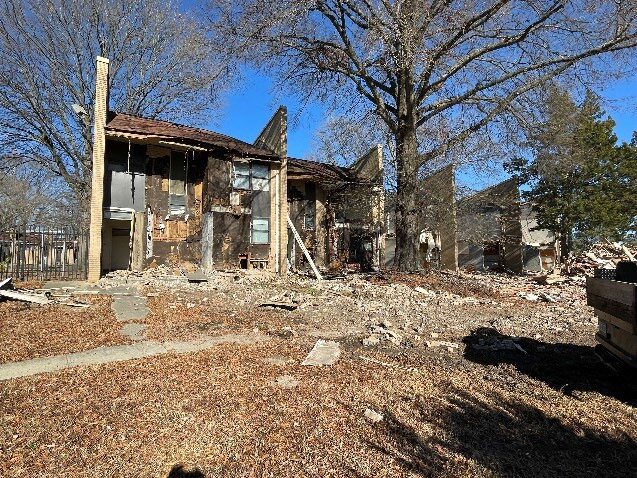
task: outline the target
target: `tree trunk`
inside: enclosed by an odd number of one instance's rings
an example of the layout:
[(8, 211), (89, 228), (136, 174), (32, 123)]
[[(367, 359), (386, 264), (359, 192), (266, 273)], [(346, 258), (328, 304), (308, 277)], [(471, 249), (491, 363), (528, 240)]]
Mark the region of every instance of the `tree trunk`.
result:
[(562, 265), (568, 265), (568, 256), (571, 251), (572, 237), (572, 231), (568, 228), (563, 228), (559, 235), (560, 245), (560, 261)]
[(418, 189), (418, 178), (419, 160), (417, 150), (417, 143), (415, 121), (409, 121), (400, 126), (396, 135), (397, 192), (396, 197), (396, 251), (395, 264), (399, 271), (416, 271), (420, 269), (419, 250), (418, 209), (417, 205)]

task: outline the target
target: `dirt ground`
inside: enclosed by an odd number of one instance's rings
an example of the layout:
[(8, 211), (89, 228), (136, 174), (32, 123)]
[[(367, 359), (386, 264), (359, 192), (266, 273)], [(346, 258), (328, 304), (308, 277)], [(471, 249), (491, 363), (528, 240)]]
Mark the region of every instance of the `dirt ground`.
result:
[[(256, 274), (228, 273), (200, 286), (184, 283), (166, 285), (154, 277), (133, 282), (147, 298), (151, 312), (144, 321), (151, 340), (185, 339), (257, 329), (270, 335), (268, 342), (251, 345), (222, 345), (205, 351), (66, 370), (56, 373), (0, 382), (0, 476), (137, 477), (165, 477), (176, 462), (199, 467), (206, 477), (327, 476), (375, 477), (458, 476), (633, 476), (637, 465), (637, 384), (606, 367), (594, 353), (596, 323), (580, 281), (541, 286), (529, 278), (475, 274), (373, 275), (318, 282), (296, 277), (283, 280)], [(307, 367), (299, 365), (319, 337), (338, 341), (342, 355), (333, 366)], [(377, 423), (364, 416), (367, 409), (383, 415)], [(296, 310), (260, 306), (264, 303), (279, 303)], [(104, 286), (122, 282), (122, 278), (106, 280)]]

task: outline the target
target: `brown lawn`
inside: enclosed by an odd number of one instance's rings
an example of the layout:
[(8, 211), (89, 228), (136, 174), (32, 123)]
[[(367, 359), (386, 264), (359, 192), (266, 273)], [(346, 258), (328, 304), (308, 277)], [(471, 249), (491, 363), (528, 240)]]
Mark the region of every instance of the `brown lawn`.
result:
[[(299, 338), (249, 346), (227, 345), (185, 356), (170, 356), (66, 371), (48, 375), (1, 382), (0, 475), (8, 477), (107, 477), (163, 477), (177, 461), (200, 467), (206, 477), (397, 477), (438, 476), (459, 477), (494, 476), (630, 476), (637, 466), (637, 418), (634, 409), (621, 395), (587, 380), (576, 379), (567, 391), (542, 374), (524, 373), (511, 364), (483, 365), (454, 354), (390, 357), (380, 353), (348, 348), (333, 367), (305, 368), (299, 365), (313, 341)], [(297, 388), (287, 390), (273, 383), (281, 375), (291, 375), (300, 382)], [(384, 420), (374, 424), (362, 417), (367, 406), (384, 414)], [(362, 353), (387, 365), (360, 360)]]
[(127, 343), (120, 333), (122, 323), (118, 323), (111, 309), (112, 298), (107, 296), (82, 296), (82, 301), (90, 302), (93, 306), (83, 309), (61, 305), (50, 305), (44, 306), (28, 304), (16, 301), (8, 301), (0, 302), (0, 363), (23, 360), (85, 350), (97, 347)]

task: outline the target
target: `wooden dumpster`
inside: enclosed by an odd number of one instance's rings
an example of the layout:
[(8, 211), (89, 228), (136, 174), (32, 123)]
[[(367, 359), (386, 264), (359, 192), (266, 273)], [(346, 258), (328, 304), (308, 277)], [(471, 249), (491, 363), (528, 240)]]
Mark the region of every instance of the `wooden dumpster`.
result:
[(606, 349), (615, 356), (632, 366), (637, 368), (637, 284), (587, 276), (586, 284), (587, 288), (587, 304), (595, 308), (595, 313), (598, 319), (598, 331), (595, 339)]

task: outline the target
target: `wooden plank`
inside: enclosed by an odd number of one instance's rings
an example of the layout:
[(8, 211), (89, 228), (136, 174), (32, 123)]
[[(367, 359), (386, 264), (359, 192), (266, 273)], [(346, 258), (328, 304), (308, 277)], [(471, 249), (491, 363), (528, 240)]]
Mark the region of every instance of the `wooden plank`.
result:
[(1, 281), (0, 282), (0, 290), (7, 289), (11, 288), (12, 287), (11, 283), (13, 278), (9, 277)]
[(632, 357), (616, 346), (606, 338), (602, 336), (599, 333), (595, 335), (596, 341), (605, 348), (612, 354), (633, 367), (637, 367), (637, 357)]
[(586, 277), (586, 285), (587, 293), (590, 294), (610, 299), (616, 302), (622, 303), (634, 307), (637, 301), (637, 286), (633, 284), (591, 277)]
[(621, 329), (609, 323), (605, 323), (606, 327), (606, 334), (598, 333), (600, 337), (609, 342), (615, 347), (621, 350), (625, 354), (630, 357), (637, 358), (637, 335), (634, 334)]
[(15, 291), (0, 290), (0, 296), (5, 297), (9, 299), (16, 300), (33, 303), (41, 304), (46, 305), (52, 302), (47, 298), (45, 296), (32, 294), (27, 294)]
[(637, 333), (637, 323), (632, 323), (628, 321), (596, 309), (595, 314), (598, 318), (604, 321), (612, 324), (621, 329), (631, 333)]
[(288, 225), (292, 232), (296, 241), (303, 252), (315, 275), (318, 281), (322, 280), (322, 277), (303, 242), (294, 225), (289, 215), (288, 215), (287, 219)]
[(635, 307), (606, 298), (588, 293), (587, 296), (587, 305), (594, 307), (594, 308), (634, 324), (636, 313)]
[(144, 212), (136, 212), (133, 217), (132, 247), (131, 266), (131, 270), (139, 272), (143, 271), (144, 257), (144, 253), (143, 249), (145, 229), (144, 226)]
[(202, 257), (201, 266), (204, 271), (210, 272), (213, 268), (213, 213), (204, 213), (202, 223), (202, 232), (201, 243)]

